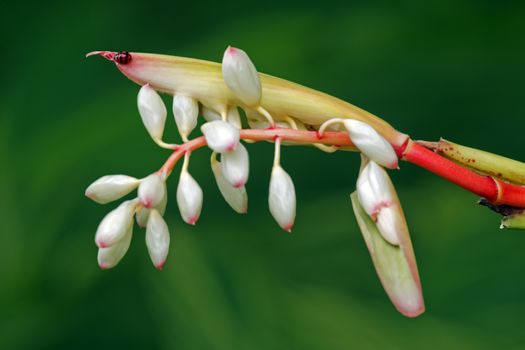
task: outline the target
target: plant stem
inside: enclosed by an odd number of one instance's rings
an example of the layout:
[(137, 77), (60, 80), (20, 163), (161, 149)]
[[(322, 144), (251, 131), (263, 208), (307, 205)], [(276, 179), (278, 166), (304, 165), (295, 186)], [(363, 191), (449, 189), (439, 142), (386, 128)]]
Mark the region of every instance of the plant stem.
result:
[[(475, 194), (485, 198), (495, 204), (503, 204), (518, 207), (525, 208), (525, 186), (514, 185), (491, 176), (481, 175), (442, 156), (409, 139), (404, 145), (394, 148), (400, 159), (415, 164)], [(347, 132), (324, 132), (322, 136), (316, 131), (309, 131), (280, 128), (272, 128), (268, 129), (246, 129), (240, 130), (240, 139), (255, 141), (274, 141), (278, 138), (283, 141), (291, 142), (299, 144), (316, 144), (334, 145), (338, 147), (343, 147), (355, 148), (350, 139)], [(158, 172), (169, 174), (180, 158), (188, 152), (193, 151), (206, 145), (205, 136), (200, 136), (177, 147)]]

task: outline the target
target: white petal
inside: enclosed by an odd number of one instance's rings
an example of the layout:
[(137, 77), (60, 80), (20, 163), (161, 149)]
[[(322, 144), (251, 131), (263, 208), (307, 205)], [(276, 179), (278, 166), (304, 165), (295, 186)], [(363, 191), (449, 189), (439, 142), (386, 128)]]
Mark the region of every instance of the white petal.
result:
[[(135, 216), (137, 224), (141, 227), (146, 227), (149, 216), (152, 209), (150, 209), (142, 207), (137, 212)], [(166, 209), (168, 197), (167, 195), (167, 191), (166, 191), (161, 201), (154, 209), (158, 210), (161, 215), (164, 215)]]
[(205, 137), (208, 145), (211, 149), (218, 153), (221, 153), (234, 150), (238, 145), (240, 136), (239, 129), (228, 123), (220, 120), (216, 121), (208, 122), (201, 126), (201, 130)]
[(141, 181), (136, 178), (124, 175), (108, 175), (100, 178), (91, 184), (85, 191), (85, 195), (96, 202), (101, 204), (105, 204), (120, 198), (126, 195), (136, 188)]
[(349, 133), (351, 140), (358, 149), (370, 159), (381, 165), (393, 169), (398, 167), (398, 158), (392, 146), (374, 129), (369, 125), (360, 121), (352, 119), (344, 119), (344, 124)]
[(203, 199), (203, 192), (199, 185), (187, 171), (182, 171), (179, 180), (177, 191), (177, 201), (181, 215), (184, 221), (189, 224), (194, 225), (200, 216)]
[(235, 126), (236, 128), (241, 129), (242, 129), (242, 125), (239, 112), (237, 108), (238, 107), (229, 107), (227, 113), (227, 122)]
[(238, 213), (242, 214), (247, 212), (248, 204), (248, 199), (245, 187), (235, 188), (228, 183), (224, 176), (222, 172), (222, 168), (220, 162), (213, 160), (211, 166), (219, 189), (226, 202)]
[(170, 237), (168, 227), (161, 215), (156, 209), (152, 209), (148, 220), (145, 239), (150, 257), (155, 267), (159, 269), (163, 267), (167, 257), (169, 249)]
[(274, 166), (272, 170), (269, 192), (269, 208), (272, 215), (279, 225), (286, 231), (290, 232), (294, 224), (296, 212), (296, 199), (294, 185), (289, 175), (279, 166)]
[(133, 215), (138, 202), (135, 198), (134, 200), (125, 201), (105, 216), (99, 225), (95, 237), (95, 243), (101, 248), (109, 247), (113, 245), (124, 237), (133, 221)]
[(163, 135), (167, 112), (166, 108), (161, 98), (155, 90), (148, 84), (145, 84), (140, 90), (138, 96), (138, 108), (144, 125), (152, 138), (157, 141), (161, 140)]
[(261, 85), (257, 71), (247, 54), (242, 50), (228, 46), (224, 54), (222, 64), (222, 72), (225, 83), (234, 94), (244, 103), (250, 106), (254, 106), (258, 105), (261, 98)]
[(108, 269), (113, 267), (117, 265), (127, 252), (129, 248), (132, 236), (132, 224), (129, 228), (122, 239), (118, 241), (113, 245), (109, 247), (103, 248), (99, 248), (97, 258), (100, 268), (104, 269)]
[(166, 192), (166, 188), (165, 179), (162, 174), (154, 173), (143, 179), (138, 189), (138, 196), (141, 203), (145, 208), (152, 208), (157, 206), (162, 200)]
[(359, 200), (364, 209), (370, 216), (375, 217), (382, 206), (388, 206), (392, 201), (394, 197), (392, 195), (393, 188), (385, 170), (378, 165), (374, 161), (370, 161), (361, 172), (357, 181), (357, 192)]
[(180, 134), (183, 138), (186, 138), (196, 126), (199, 112), (199, 108), (197, 100), (193, 98), (183, 95), (175, 95), (173, 99), (173, 112), (178, 130)]
[(385, 207), (380, 210), (377, 216), (377, 227), (381, 234), (384, 239), (390, 243), (394, 245), (399, 245), (399, 240), (397, 232), (398, 228), (398, 220), (400, 220), (400, 216), (398, 211), (396, 209), (396, 204), (394, 203), (389, 207)]
[(238, 188), (243, 187), (246, 183), (248, 179), (249, 173), (249, 156), (247, 151), (245, 147), (240, 143), (239, 143), (235, 150), (231, 152), (223, 153), (221, 156), (221, 162), (222, 172), (225, 178), (233, 187)]
[(203, 106), (202, 109), (202, 114), (205, 120), (208, 122), (219, 120), (221, 120), (222, 119), (220, 113), (212, 109), (205, 106)]

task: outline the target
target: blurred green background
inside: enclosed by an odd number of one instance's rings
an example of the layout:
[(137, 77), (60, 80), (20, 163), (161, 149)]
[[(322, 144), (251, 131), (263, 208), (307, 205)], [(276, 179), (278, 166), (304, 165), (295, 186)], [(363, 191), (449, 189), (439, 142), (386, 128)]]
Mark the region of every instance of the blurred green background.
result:
[[(168, 184), (171, 195), (166, 218), (172, 233), (171, 251), (164, 271), (155, 271), (147, 254), (142, 231), (136, 229), (130, 251), (117, 268), (104, 272), (97, 267), (94, 234), (99, 221), (115, 205), (99, 206), (82, 196), (87, 185), (104, 174), (122, 173), (140, 177), (157, 169), (169, 153), (154, 146), (143, 128), (135, 106), (138, 88), (102, 58), (83, 58), (91, 50), (122, 50), (165, 53), (220, 61), (224, 49), (229, 44), (246, 49), (260, 71), (286, 78), (343, 98), (382, 117), (417, 139), (435, 140), (442, 136), (461, 143), (524, 160), (523, 131), (525, 127), (525, 2), (460, 0), (387, 2), (351, 1), (313, 3), (284, 1), (245, 2), (128, 2), (102, 1), (2, 2), (0, 17), (0, 349), (422, 349), (521, 349), (525, 347), (525, 233), (498, 230), (499, 218), (475, 204), (477, 198), (408, 163), (393, 175), (408, 218), (424, 288), (427, 310), (419, 319), (408, 319), (397, 313), (383, 292), (354, 219), (348, 194), (354, 189), (359, 157), (349, 153), (325, 154), (310, 148), (285, 148), (282, 163), (294, 179), (298, 195), (297, 222), (292, 235), (280, 231), (267, 210), (267, 191), (273, 147), (266, 143), (247, 146), (251, 154), (250, 213), (239, 217), (223, 202), (213, 180), (206, 149), (193, 155), (190, 170), (205, 192), (204, 212), (196, 228), (183, 224), (174, 201), (175, 178)], [(171, 118), (166, 141), (178, 140)]]

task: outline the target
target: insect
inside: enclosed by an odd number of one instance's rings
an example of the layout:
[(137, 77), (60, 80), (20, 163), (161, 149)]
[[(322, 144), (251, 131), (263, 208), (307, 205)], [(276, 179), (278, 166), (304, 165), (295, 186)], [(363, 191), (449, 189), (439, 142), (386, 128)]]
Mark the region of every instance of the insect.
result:
[(130, 53), (126, 51), (120, 51), (115, 54), (113, 60), (118, 63), (124, 65), (130, 63), (132, 59), (132, 57)]

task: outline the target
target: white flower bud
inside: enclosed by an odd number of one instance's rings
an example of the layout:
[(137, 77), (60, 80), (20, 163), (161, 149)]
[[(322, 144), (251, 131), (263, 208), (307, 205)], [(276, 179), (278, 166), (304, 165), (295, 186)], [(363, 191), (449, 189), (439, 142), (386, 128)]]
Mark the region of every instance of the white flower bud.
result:
[(199, 112), (199, 108), (197, 100), (191, 97), (183, 95), (175, 95), (173, 99), (173, 112), (176, 124), (179, 132), (183, 139), (187, 139), (187, 137), (196, 126)]
[(166, 260), (169, 251), (170, 237), (168, 227), (161, 215), (156, 209), (152, 209), (148, 219), (145, 238), (150, 257), (155, 267), (161, 270)]
[(94, 182), (86, 189), (85, 194), (87, 197), (98, 203), (103, 204), (116, 200), (126, 195), (136, 188), (141, 181), (136, 178), (124, 175), (108, 175), (100, 178)]
[(377, 226), (383, 238), (393, 245), (399, 245), (399, 239), (397, 234), (398, 222), (402, 219), (396, 193), (394, 188), (385, 170), (373, 161), (370, 161), (362, 170), (357, 181), (357, 193), (359, 201), (364, 210), (373, 220), (377, 222)]
[(166, 107), (158, 93), (148, 84), (145, 84), (140, 90), (138, 96), (138, 107), (143, 123), (151, 137), (156, 141), (162, 140), (167, 113)]
[[(135, 216), (137, 224), (141, 227), (146, 227), (149, 216), (152, 209), (150, 209), (142, 207), (137, 212)], [(167, 191), (166, 191), (161, 201), (154, 209), (155, 209), (162, 215), (164, 215), (166, 209), (168, 197), (167, 195)]]
[(269, 208), (272, 215), (279, 225), (286, 231), (291, 232), (295, 220), (296, 210), (296, 198), (294, 185), (291, 178), (281, 166), (274, 166), (271, 175), (269, 191)]
[[(239, 112), (237, 107), (233, 106), (228, 108), (227, 113), (227, 122), (233, 125), (239, 129), (241, 129), (242, 125)], [(221, 114), (205, 106), (202, 106), (202, 114), (205, 120), (209, 122), (217, 120), (222, 120)]]
[(184, 221), (189, 224), (194, 225), (200, 216), (203, 199), (203, 193), (201, 188), (191, 175), (186, 171), (182, 171), (180, 176), (176, 195), (180, 213)]
[(138, 197), (142, 205), (146, 208), (152, 208), (157, 206), (162, 200), (165, 195), (166, 191), (166, 187), (164, 175), (158, 173), (154, 173), (142, 180), (140, 185), (138, 189)]
[(218, 188), (226, 202), (238, 213), (243, 214), (247, 212), (248, 204), (248, 198), (245, 187), (235, 188), (226, 180), (222, 172), (221, 163), (215, 160), (212, 160), (211, 167), (217, 183)]
[(231, 152), (222, 153), (221, 158), (221, 166), (224, 177), (233, 187), (238, 188), (243, 187), (246, 183), (248, 179), (249, 173), (249, 156), (247, 151), (245, 147), (240, 143), (239, 143), (235, 150)]
[(101, 269), (108, 269), (113, 267), (117, 265), (124, 256), (128, 250), (131, 242), (132, 234), (132, 225), (130, 225), (129, 228), (122, 239), (113, 244), (112, 246), (104, 248), (99, 248), (97, 257), (98, 263)]
[(224, 81), (231, 91), (244, 103), (249, 106), (257, 106), (261, 98), (261, 85), (257, 71), (255, 67), (248, 56), (243, 50), (231, 47), (228, 47), (224, 54), (222, 62), (222, 72)]
[(138, 202), (137, 198), (132, 200), (126, 201), (121, 204), (115, 209), (108, 213), (103, 219), (99, 225), (95, 237), (95, 243), (101, 248), (105, 248), (113, 245), (125, 236), (133, 222), (133, 216)]
[(208, 122), (201, 126), (201, 130), (205, 137), (208, 145), (211, 149), (218, 153), (228, 152), (234, 150), (238, 145), (240, 136), (239, 129), (228, 123), (221, 120), (216, 121)]
[(344, 122), (345, 127), (348, 131), (351, 140), (358, 149), (366, 156), (375, 162), (385, 167), (393, 169), (398, 168), (398, 158), (393, 148), (388, 141), (381, 136), (376, 130), (366, 123), (352, 119), (345, 119)]

